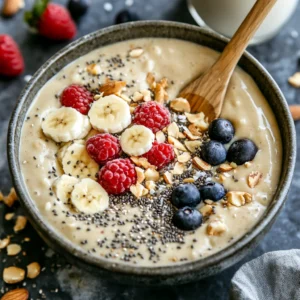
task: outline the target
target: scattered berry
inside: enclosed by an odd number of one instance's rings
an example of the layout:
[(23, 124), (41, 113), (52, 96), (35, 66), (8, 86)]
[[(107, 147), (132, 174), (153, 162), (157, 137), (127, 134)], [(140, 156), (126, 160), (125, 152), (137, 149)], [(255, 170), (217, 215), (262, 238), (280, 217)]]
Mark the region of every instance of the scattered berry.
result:
[(108, 162), (105, 166), (101, 168), (98, 174), (98, 181), (101, 186), (110, 194), (121, 194), (129, 190), (131, 185), (135, 185), (137, 178), (135, 167), (131, 162), (130, 159), (116, 159)]
[(117, 24), (125, 23), (134, 21), (138, 21), (139, 19), (138, 15), (127, 10), (123, 10), (117, 14), (115, 22)]
[(171, 196), (171, 201), (174, 206), (178, 208), (181, 208), (186, 206), (190, 207), (194, 207), (198, 205), (201, 202), (200, 193), (196, 186), (192, 184), (181, 184), (174, 189)]
[(208, 130), (209, 136), (211, 140), (215, 140), (225, 144), (230, 142), (234, 136), (235, 132), (235, 130), (231, 122), (225, 119), (218, 118), (220, 119), (213, 120), (210, 125)]
[(162, 105), (154, 101), (149, 101), (138, 106), (135, 110), (133, 123), (140, 125), (144, 125), (144, 126), (149, 128), (155, 133), (170, 124), (170, 114), (167, 108), (166, 108)]
[(90, 0), (69, 0), (68, 5), (68, 9), (71, 15), (75, 20), (78, 19), (84, 15), (87, 11), (90, 5)]
[(33, 28), (38, 30), (39, 34), (47, 38), (54, 40), (69, 40), (73, 38), (76, 34), (76, 26), (70, 15), (70, 14), (66, 8), (58, 4), (50, 3), (48, 5), (48, 0), (37, 0), (34, 6), (33, 10), (25, 13), (25, 19), (28, 24)]
[(204, 143), (201, 147), (201, 158), (206, 162), (214, 166), (218, 165), (226, 161), (226, 150), (223, 144), (219, 142), (211, 140), (211, 141)]
[(114, 159), (119, 158), (121, 150), (120, 144), (118, 139), (110, 134), (98, 134), (88, 139), (86, 143), (86, 147), (87, 151), (92, 158), (99, 164), (103, 165), (109, 161), (110, 161)]
[(167, 165), (172, 161), (174, 160), (175, 156), (174, 150), (172, 145), (170, 144), (162, 143), (158, 143), (155, 141), (152, 146), (151, 150), (144, 154), (143, 157), (147, 158), (148, 162), (152, 165), (156, 166), (159, 170), (160, 169)]
[(87, 89), (82, 86), (74, 84), (73, 84), (64, 89), (62, 93), (60, 100), (62, 105), (67, 107), (71, 107), (75, 109), (81, 113), (85, 115), (87, 115), (88, 112), (90, 108), (90, 105), (93, 101), (93, 96)]
[(193, 208), (187, 207), (185, 207), (180, 209), (174, 214), (173, 219), (173, 224), (178, 228), (185, 231), (194, 230), (201, 226), (202, 222), (202, 217), (201, 213), (197, 210)]
[(258, 150), (257, 146), (254, 143), (254, 142), (249, 139), (240, 139), (242, 140), (235, 141), (230, 147), (228, 151), (227, 157), (227, 161), (236, 163), (237, 165), (241, 165), (249, 161), (252, 161), (255, 157)]
[(221, 199), (225, 196), (226, 192), (226, 191), (223, 185), (215, 182), (210, 182), (200, 187), (200, 191), (201, 199), (204, 200), (210, 200), (217, 201)]
[(13, 39), (13, 38), (8, 35), (2, 34), (0, 34), (0, 75), (4, 75), (10, 77), (17, 76), (19, 75), (23, 72), (24, 68), (24, 61), (21, 53), (18, 46), (14, 40)]

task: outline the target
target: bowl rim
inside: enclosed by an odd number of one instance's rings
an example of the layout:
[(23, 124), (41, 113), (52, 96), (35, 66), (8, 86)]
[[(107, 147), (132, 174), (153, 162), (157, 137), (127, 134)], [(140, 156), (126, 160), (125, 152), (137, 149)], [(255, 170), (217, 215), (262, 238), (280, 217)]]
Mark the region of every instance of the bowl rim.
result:
[(88, 34), (71, 43), (55, 54), (41, 66), (24, 88), (15, 107), (9, 124), (7, 146), (8, 158), (9, 166), (15, 188), (34, 228), (43, 236), (53, 243), (58, 245), (61, 250), (65, 251), (66, 255), (70, 254), (84, 263), (110, 271), (135, 275), (155, 276), (159, 275), (164, 276), (171, 276), (200, 270), (217, 265), (233, 256), (239, 251), (246, 247), (258, 236), (263, 232), (264, 228), (268, 226), (276, 216), (283, 205), (290, 186), (293, 174), (296, 157), (296, 145), (295, 130), (293, 121), (289, 111), (288, 105), (282, 93), (274, 80), (262, 65), (249, 53), (245, 52), (243, 56), (262, 73), (268, 82), (269, 86), (276, 91), (277, 96), (286, 118), (287, 125), (290, 131), (290, 135), (289, 156), (287, 170), (284, 175), (284, 182), (282, 187), (274, 204), (264, 218), (261, 218), (249, 232), (224, 249), (212, 255), (202, 259), (174, 265), (151, 267), (143, 266), (141, 267), (119, 262), (112, 262), (97, 256), (90, 255), (81, 248), (74, 244), (60, 233), (50, 224), (43, 220), (37, 208), (30, 204), (34, 202), (26, 191), (26, 187), (17, 165), (19, 158), (14, 150), (16, 142), (16, 132), (22, 128), (17, 126), (17, 124), (22, 107), (31, 89), (38, 81), (43, 72), (61, 58), (71, 52), (76, 48), (102, 35), (111, 34), (116, 31), (125, 30), (136, 27), (151, 26), (159, 27), (164, 26), (169, 27), (174, 29), (179, 28), (198, 32), (201, 34), (222, 42), (228, 42), (228, 39), (212, 31), (193, 25), (175, 22), (165, 21), (139, 21), (129, 23), (111, 26)]

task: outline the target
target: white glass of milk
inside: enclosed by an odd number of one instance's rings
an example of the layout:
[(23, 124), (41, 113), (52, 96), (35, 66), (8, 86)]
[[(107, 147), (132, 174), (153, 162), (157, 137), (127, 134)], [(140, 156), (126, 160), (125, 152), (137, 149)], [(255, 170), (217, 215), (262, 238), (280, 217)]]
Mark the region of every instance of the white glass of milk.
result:
[[(217, 32), (227, 37), (232, 37), (235, 32), (254, 4), (255, 4), (256, 0), (187, 0), (189, 9), (196, 22), (201, 26), (207, 26)], [(277, 0), (277, 2), (255, 35), (251, 43), (252, 44), (257, 44), (272, 38), (289, 19), (297, 7), (298, 0)]]

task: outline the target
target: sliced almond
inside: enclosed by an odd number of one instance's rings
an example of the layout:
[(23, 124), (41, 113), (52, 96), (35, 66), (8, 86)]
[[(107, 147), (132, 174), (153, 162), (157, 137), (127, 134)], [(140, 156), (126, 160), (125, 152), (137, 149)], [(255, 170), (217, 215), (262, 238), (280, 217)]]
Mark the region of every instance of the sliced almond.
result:
[(154, 181), (148, 180), (150, 181), (146, 181), (145, 184), (145, 186), (149, 191), (154, 190), (156, 189), (156, 185)]
[(158, 133), (157, 131), (155, 135), (156, 137), (156, 141), (159, 143), (164, 143), (166, 139), (166, 138), (163, 132), (162, 131), (158, 131)]
[(16, 220), (16, 222), (14, 228), (13, 228), (15, 232), (18, 232), (23, 230), (26, 226), (27, 222), (27, 218), (24, 216), (18, 216)]
[(194, 183), (195, 181), (195, 179), (193, 178), (187, 178), (183, 179), (183, 182), (186, 183)]
[(223, 233), (227, 231), (227, 227), (223, 222), (219, 220), (217, 220), (210, 222), (207, 226), (207, 234), (210, 235), (215, 236), (219, 236), (223, 234)]
[(154, 90), (156, 86), (156, 84), (155, 77), (153, 73), (149, 72), (147, 75), (146, 80), (148, 84), (152, 91), (153, 90)]
[(121, 94), (119, 95), (120, 97), (121, 98), (128, 103), (132, 102), (131, 101), (131, 98), (129, 97), (125, 94)]
[(152, 168), (148, 168), (145, 172), (145, 177), (147, 181), (153, 181), (155, 182), (159, 180), (160, 179), (160, 175), (159, 172)]
[(8, 221), (12, 220), (15, 214), (13, 213), (8, 213), (6, 214), (5, 215), (5, 220)]
[(229, 164), (223, 163), (225, 164), (221, 164), (218, 169), (219, 172), (228, 172), (232, 170), (233, 170), (233, 166)]
[(145, 51), (141, 48), (140, 47), (130, 50), (129, 55), (129, 56), (133, 58), (137, 58), (141, 56), (144, 52)]
[(134, 93), (132, 98), (134, 102), (144, 101), (143, 100), (144, 97), (143, 94), (137, 91), (135, 92)]
[(145, 177), (144, 170), (139, 167), (135, 167), (136, 172), (137, 176), (137, 183), (142, 183), (145, 179)]
[(111, 94), (119, 95), (124, 87), (126, 86), (126, 82), (124, 81), (108, 81), (108, 82), (101, 85), (99, 89), (100, 92), (103, 93), (103, 97), (104, 96), (113, 95)]
[(213, 214), (213, 206), (211, 205), (204, 205), (204, 206), (199, 209), (201, 210), (199, 210), (202, 215), (203, 216), (205, 217), (210, 215)]
[(183, 139), (187, 138), (186, 137), (182, 132), (179, 132), (178, 137), (178, 138)]
[(12, 290), (6, 293), (2, 296), (1, 300), (28, 300), (29, 298), (29, 291), (24, 288), (18, 288), (13, 290)]
[(252, 195), (248, 193), (244, 192), (233, 191), (226, 193), (226, 196), (228, 203), (234, 206), (239, 207), (240, 207), (252, 201)]
[(183, 151), (187, 151), (187, 150), (183, 144), (175, 138), (171, 136), (168, 136), (168, 142), (173, 145), (173, 146), (179, 150)]
[(189, 113), (191, 108), (189, 103), (186, 99), (182, 98), (177, 98), (175, 99), (170, 101), (170, 107), (173, 111), (180, 112), (185, 112)]
[(251, 188), (253, 188), (258, 185), (259, 182), (262, 177), (262, 173), (257, 171), (254, 171), (250, 173), (247, 179), (248, 186)]
[(186, 169), (186, 168), (185, 164), (180, 162), (176, 162), (172, 171), (170, 172), (174, 175), (179, 175), (183, 174), (183, 173)]
[(137, 198), (139, 198), (148, 194), (148, 190), (142, 185), (139, 183), (135, 184), (137, 185), (132, 185), (130, 188), (131, 193)]
[(5, 196), (3, 200), (5, 204), (9, 207), (12, 207), (15, 202), (18, 198), (14, 188), (12, 188), (11, 187), (10, 192), (6, 197)]
[(152, 100), (151, 96), (151, 92), (148, 90), (143, 90), (140, 92), (143, 96), (143, 101), (147, 102)]
[(167, 128), (167, 132), (169, 136), (171, 136), (175, 138), (178, 138), (179, 132), (179, 128), (176, 122), (172, 122)]
[(184, 153), (180, 155), (177, 157), (178, 161), (178, 162), (183, 163), (184, 163), (188, 162), (191, 158), (191, 156), (189, 152), (184, 152)]
[(31, 279), (33, 279), (37, 277), (40, 273), (41, 269), (40, 264), (36, 262), (34, 262), (28, 265), (27, 266), (27, 277)]
[(13, 284), (21, 282), (25, 277), (25, 271), (22, 269), (17, 267), (11, 266), (13, 267), (4, 268), (3, 275), (3, 280), (8, 284)]
[(167, 172), (164, 173), (163, 176), (164, 179), (167, 184), (172, 184), (173, 182), (173, 177), (171, 173), (167, 171)]
[(142, 157), (137, 157), (134, 156), (130, 157), (130, 158), (136, 166), (140, 167), (144, 167), (142, 168), (147, 169), (151, 167), (151, 165), (146, 158)]
[(196, 167), (200, 170), (207, 171), (211, 170), (212, 166), (204, 161), (200, 158), (198, 157), (194, 157), (192, 161), (195, 167)]
[(186, 112), (185, 115), (190, 123), (197, 123), (205, 119), (205, 116), (203, 112), (202, 112), (195, 114), (190, 113)]
[(187, 128), (186, 128), (183, 133), (184, 133), (185, 137), (192, 141), (200, 139), (200, 138), (199, 134), (195, 135)]
[(185, 141), (184, 143), (186, 147), (191, 153), (195, 153), (201, 145), (203, 143), (200, 141)]
[(86, 67), (88, 68), (86, 68), (88, 73), (94, 76), (99, 75), (102, 71), (100, 65), (93, 63), (95, 64), (91, 64)]
[(2, 10), (2, 14), (7, 17), (10, 17), (14, 15), (23, 7), (24, 7), (24, 1), (22, 0), (4, 0)]
[(173, 149), (176, 156), (177, 157), (182, 153), (176, 148), (175, 148)]
[(289, 77), (288, 81), (293, 87), (300, 88), (300, 72), (296, 72), (293, 76)]
[(10, 241), (10, 237), (6, 237), (6, 238), (0, 240), (0, 249), (4, 249), (5, 248), (9, 245)]
[(156, 84), (154, 95), (155, 93), (155, 101), (161, 104), (163, 104), (165, 100), (165, 91), (161, 84), (159, 83)]

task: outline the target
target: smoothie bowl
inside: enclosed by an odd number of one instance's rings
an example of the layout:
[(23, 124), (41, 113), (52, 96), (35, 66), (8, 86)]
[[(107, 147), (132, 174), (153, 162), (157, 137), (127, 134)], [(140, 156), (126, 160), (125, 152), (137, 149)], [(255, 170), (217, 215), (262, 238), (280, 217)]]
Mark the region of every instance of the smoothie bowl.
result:
[(127, 282), (154, 284), (173, 284), (195, 280), (217, 273), (241, 259), (269, 229), (283, 205), (289, 188), (295, 161), (295, 136), (293, 123), (285, 99), (271, 77), (253, 57), (245, 53), (231, 80), (221, 118), (209, 123), (203, 113), (191, 114), (188, 101), (177, 97), (180, 90), (214, 62), (226, 44), (226, 40), (212, 33), (194, 26), (162, 21), (130, 23), (105, 29), (86, 36), (71, 44), (53, 57), (36, 73), (23, 92), (11, 120), (8, 136), (8, 152), (11, 171), (16, 189), (32, 224), (46, 242), (57, 251), (63, 254), (73, 263), (109, 278)]

